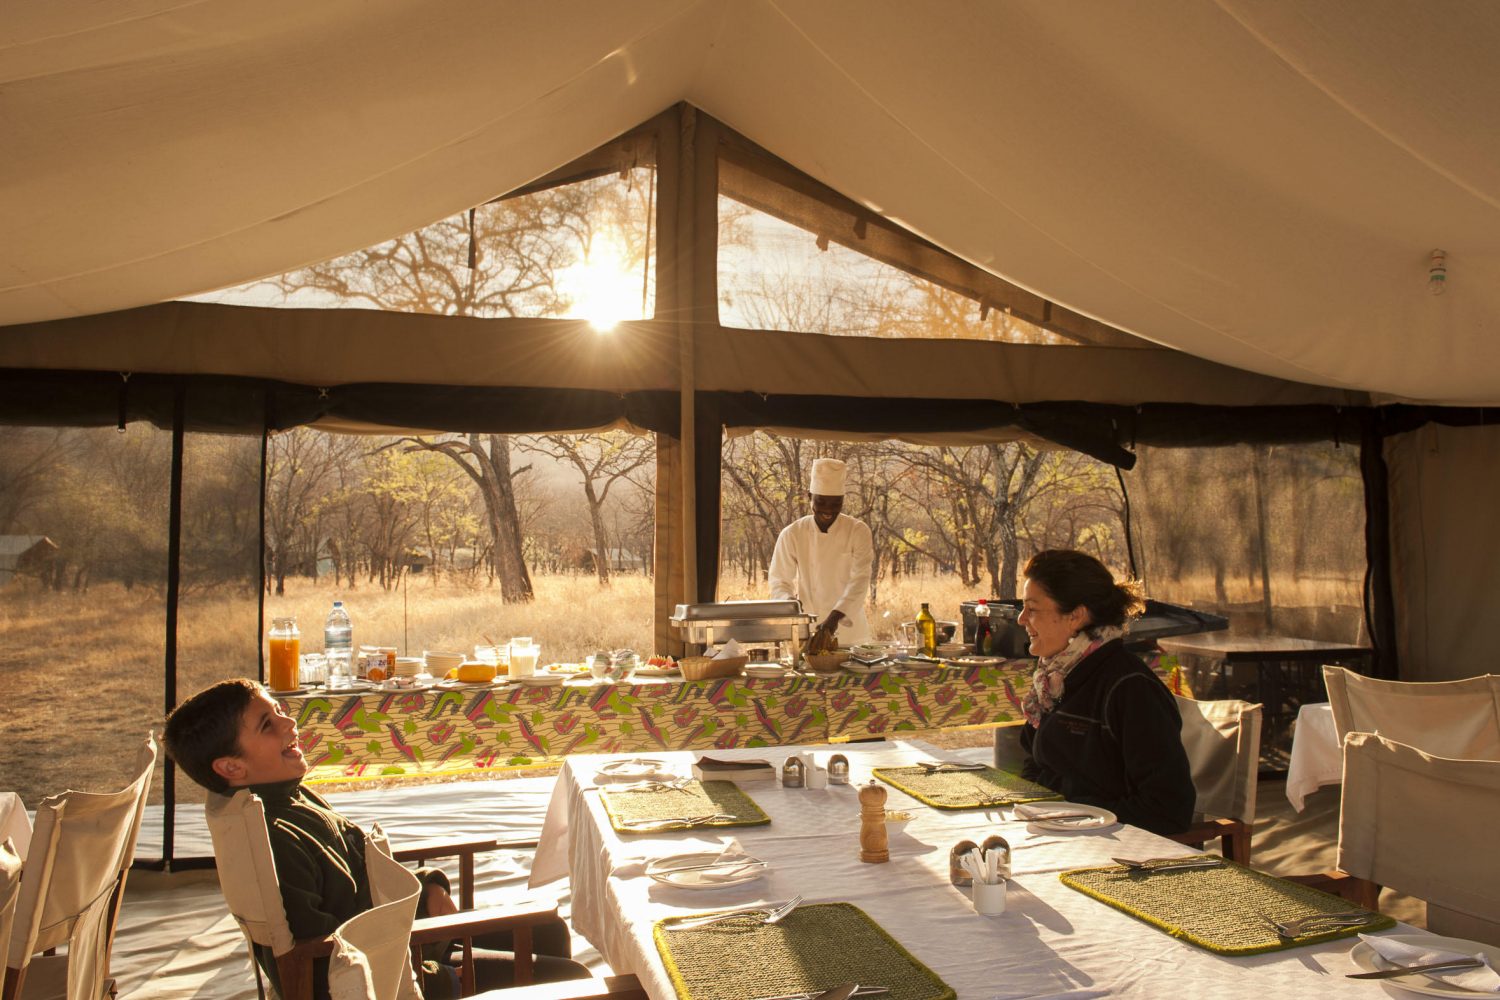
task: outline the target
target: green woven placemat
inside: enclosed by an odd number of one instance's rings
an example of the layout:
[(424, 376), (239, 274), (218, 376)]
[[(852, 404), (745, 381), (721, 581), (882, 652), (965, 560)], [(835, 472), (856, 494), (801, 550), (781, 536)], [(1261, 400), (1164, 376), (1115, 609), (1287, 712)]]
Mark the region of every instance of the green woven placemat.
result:
[[(722, 827), (764, 825), (770, 823), (770, 818), (748, 795), (732, 782), (692, 780), (680, 787), (633, 791), (605, 790), (602, 796), (604, 806), (614, 830), (624, 833), (652, 833), (682, 827), (682, 818), (716, 814), (728, 815), (734, 818), (701, 822), (692, 825)], [(662, 820), (658, 826), (640, 822), (647, 820)]]
[(1395, 926), (1392, 918), (1374, 913), (1364, 925), (1308, 934), (1291, 940), (1279, 938), (1270, 921), (1287, 921), (1321, 913), (1358, 913), (1367, 911), (1341, 898), (1228, 862), (1216, 867), (1172, 870), (1151, 874), (1132, 873), (1120, 866), (1080, 869), (1061, 873), (1061, 882), (1199, 947), (1222, 955), (1255, 955)]
[(739, 917), (697, 928), (672, 931), (666, 928), (683, 918), (668, 918), (657, 923), (653, 932), (657, 948), (680, 1000), (732, 1000), (825, 990), (846, 982), (884, 985), (890, 989), (880, 1000), (955, 1000), (956, 992), (906, 950), (859, 908), (849, 903), (804, 904), (776, 925), (765, 926), (755, 915)]
[(1011, 773), (987, 766), (983, 771), (948, 771), (930, 772), (918, 766), (873, 769), (874, 776), (934, 808), (955, 810), (1009, 804), (1062, 799), (1062, 795)]

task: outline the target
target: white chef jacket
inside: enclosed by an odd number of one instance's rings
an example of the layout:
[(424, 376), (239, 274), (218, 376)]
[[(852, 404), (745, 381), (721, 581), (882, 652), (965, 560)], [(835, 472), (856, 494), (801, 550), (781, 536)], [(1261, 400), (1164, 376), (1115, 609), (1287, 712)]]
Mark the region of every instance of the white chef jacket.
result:
[(846, 616), (839, 624), (838, 635), (840, 645), (848, 646), (870, 641), (871, 635), (866, 613), (873, 559), (872, 532), (865, 523), (841, 513), (826, 533), (819, 530), (813, 515), (804, 516), (786, 527), (778, 537), (769, 569), (770, 592), (773, 599), (800, 599), (805, 612), (815, 615), (819, 625), (833, 609)]

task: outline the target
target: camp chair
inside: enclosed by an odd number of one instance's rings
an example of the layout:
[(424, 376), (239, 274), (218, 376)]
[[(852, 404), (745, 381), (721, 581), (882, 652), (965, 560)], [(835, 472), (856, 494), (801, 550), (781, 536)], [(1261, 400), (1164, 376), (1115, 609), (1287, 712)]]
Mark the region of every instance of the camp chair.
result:
[(1427, 928), (1435, 933), (1478, 940), (1500, 946), (1500, 854), (1494, 850), (1495, 831), (1500, 825), (1500, 761), (1445, 759), (1371, 733), (1351, 733), (1344, 741), (1344, 777), (1340, 819), (1338, 863), (1341, 872), (1375, 885), (1386, 885), (1427, 901)]
[[(140, 751), (138, 775), (123, 789), (108, 793), (69, 791), (43, 799), (36, 811), (33, 834), (22, 876), (9, 945), (3, 1000), (98, 1000), (114, 989), (108, 974), (111, 941), (126, 878), (131, 864), (157, 753), (153, 734)], [(52, 953), (65, 945), (65, 955)]]
[[(209, 793), (206, 812), (216, 857), (235, 862), (217, 865), (220, 883), (231, 913), (246, 936), (259, 985), (261, 972), (254, 960), (254, 945), (269, 947), (275, 957), (283, 1000), (309, 1000), (313, 994), (314, 961), (335, 954), (336, 936), (295, 941), (287, 923), (276, 874), (262, 802), (247, 789), (239, 789), (232, 797)], [(515, 957), (514, 978), (518, 985), (530, 984), (533, 975), (532, 926), (557, 918), (556, 906), (537, 903), (526, 909), (480, 910), (415, 920), (406, 937), (414, 954), (425, 944), (457, 940), (462, 943), (461, 983), (466, 996), (476, 990), (471, 941), (476, 936), (503, 930), (512, 931)], [(371, 873), (384, 867), (384, 836), (376, 828), (367, 839), (366, 862)], [(364, 934), (357, 928), (351, 937), (347, 924), (340, 928), (345, 955), (364, 950)], [(575, 982), (576, 993), (562, 993), (566, 997), (585, 996), (589, 980)], [(433, 844), (423, 844), (424, 857), (441, 856), (441, 851)], [(394, 900), (389, 898), (376, 899), (377, 909)], [(385, 921), (372, 919), (366, 923), (380, 923), (384, 934)], [(372, 874), (372, 895), (377, 887)]]
[(1341, 742), (1349, 732), (1375, 733), (1437, 756), (1454, 759), (1500, 760), (1500, 675), (1484, 675), (1456, 681), (1402, 682), (1369, 678), (1337, 666), (1323, 666), (1323, 674), (1333, 714), (1336, 733)]
[(7, 837), (0, 845), (0, 943), (9, 942), (12, 930), (22, 867), (22, 861), (11, 840)]
[(1238, 700), (1200, 701), (1173, 695), (1182, 718), (1181, 738), (1187, 754), (1196, 791), (1195, 820), (1188, 830), (1169, 838), (1183, 844), (1201, 845), (1213, 837), (1220, 837), (1223, 855), (1241, 864), (1249, 864), (1252, 830), (1255, 818), (1262, 706)]
[(367, 870), (374, 906), (343, 923), (331, 934), (332, 946), (327, 976), (330, 1000), (418, 1000), (420, 992), (415, 981), (408, 948), (422, 885), (415, 875), (380, 850), (368, 852)]

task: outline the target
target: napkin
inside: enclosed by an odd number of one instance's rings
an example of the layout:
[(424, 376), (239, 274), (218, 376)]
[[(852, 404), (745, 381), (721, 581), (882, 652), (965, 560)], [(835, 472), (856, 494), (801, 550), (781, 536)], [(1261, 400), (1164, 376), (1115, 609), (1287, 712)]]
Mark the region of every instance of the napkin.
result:
[(1088, 817), (1068, 816), (1082, 811), (1077, 805), (1053, 803), (1042, 803), (1040, 804), (1019, 804), (1014, 807), (1015, 814), (1019, 819), (1046, 821), (1056, 814), (1069, 817), (1062, 822), (1086, 822)]
[(1453, 986), (1480, 992), (1500, 993), (1500, 974), (1491, 964), (1486, 954), (1481, 951), (1474, 952), (1417, 945), (1407, 940), (1363, 934), (1358, 938), (1388, 961), (1399, 966), (1411, 966), (1435, 963), (1462, 958), (1474, 958), (1486, 962), (1484, 966), (1472, 969), (1423, 974)]
[(715, 653), (712, 659), (719, 660), (739, 657), (743, 655), (742, 649), (739, 643), (735, 639), (731, 638)]

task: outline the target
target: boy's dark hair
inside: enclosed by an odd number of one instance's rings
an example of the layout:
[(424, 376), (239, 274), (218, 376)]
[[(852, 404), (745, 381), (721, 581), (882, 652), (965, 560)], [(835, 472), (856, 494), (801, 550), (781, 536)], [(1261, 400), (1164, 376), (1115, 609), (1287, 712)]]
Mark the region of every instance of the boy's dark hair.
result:
[(163, 739), (169, 756), (196, 783), (213, 792), (226, 795), (233, 789), (213, 768), (213, 762), (219, 758), (240, 753), (238, 738), (242, 718), (250, 702), (263, 689), (258, 682), (245, 678), (237, 678), (213, 684), (181, 704), (167, 717)]

